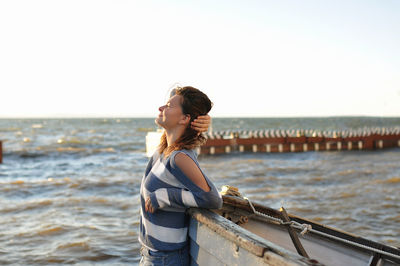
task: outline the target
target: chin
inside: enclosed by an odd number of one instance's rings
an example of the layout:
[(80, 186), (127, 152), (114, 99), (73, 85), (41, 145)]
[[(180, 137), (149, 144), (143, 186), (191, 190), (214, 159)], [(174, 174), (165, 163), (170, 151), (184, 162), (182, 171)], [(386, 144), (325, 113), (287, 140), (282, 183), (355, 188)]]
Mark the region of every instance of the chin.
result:
[(159, 126), (163, 127), (163, 124), (160, 117), (158, 117), (155, 119), (155, 123)]

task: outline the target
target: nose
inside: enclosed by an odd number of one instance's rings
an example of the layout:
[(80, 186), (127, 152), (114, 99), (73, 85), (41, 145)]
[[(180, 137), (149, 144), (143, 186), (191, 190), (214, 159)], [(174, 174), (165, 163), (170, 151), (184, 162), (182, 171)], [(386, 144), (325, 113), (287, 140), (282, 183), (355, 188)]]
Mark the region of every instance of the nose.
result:
[(162, 112), (165, 107), (165, 105), (159, 107), (159, 111)]

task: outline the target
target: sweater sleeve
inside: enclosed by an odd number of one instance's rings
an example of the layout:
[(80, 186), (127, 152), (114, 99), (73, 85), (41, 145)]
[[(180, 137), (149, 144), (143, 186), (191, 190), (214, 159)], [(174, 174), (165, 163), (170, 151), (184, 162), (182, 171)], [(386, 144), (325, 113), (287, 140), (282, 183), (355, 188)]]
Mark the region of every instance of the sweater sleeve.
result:
[[(183, 208), (196, 207), (214, 209), (221, 208), (223, 203), (222, 198), (214, 184), (203, 174), (210, 188), (210, 191), (204, 191), (195, 185), (180, 169), (175, 162), (175, 155), (179, 152), (175, 152), (171, 155), (169, 163), (165, 166), (171, 174), (182, 184), (184, 188), (173, 187), (161, 188), (154, 191), (150, 194), (150, 199), (154, 209), (173, 208)], [(200, 170), (201, 170), (192, 152), (184, 152), (196, 163)]]
[(185, 189), (175, 188), (162, 188), (155, 191), (150, 194), (150, 199), (153, 206), (155, 210), (162, 209), (167, 207), (178, 208), (183, 208), (196, 207), (213, 209), (217, 209), (222, 207), (222, 199), (220, 195), (216, 189), (214, 185), (211, 185), (211, 190), (207, 192), (203, 191), (190, 191)]

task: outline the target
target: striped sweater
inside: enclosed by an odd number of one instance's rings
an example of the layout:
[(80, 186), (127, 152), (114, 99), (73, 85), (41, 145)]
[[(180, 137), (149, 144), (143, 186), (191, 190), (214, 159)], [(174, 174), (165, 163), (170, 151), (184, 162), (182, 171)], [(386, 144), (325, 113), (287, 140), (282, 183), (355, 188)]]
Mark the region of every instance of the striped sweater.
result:
[[(211, 190), (206, 192), (201, 189), (192, 182), (179, 168), (175, 162), (175, 155), (180, 152), (187, 154), (199, 167), (195, 152), (187, 150), (174, 151), (168, 158), (161, 157), (157, 151), (149, 161), (142, 180), (140, 192), (141, 199), (140, 220), (140, 229), (139, 240), (141, 244), (152, 250), (157, 250), (164, 251), (180, 249), (187, 244), (187, 234), (189, 222), (189, 218), (185, 211), (188, 207), (196, 207), (216, 209), (222, 207), (222, 199), (216, 188), (203, 172), (203, 174)], [(145, 212), (145, 200), (150, 197), (152, 205), (155, 209), (155, 213)]]

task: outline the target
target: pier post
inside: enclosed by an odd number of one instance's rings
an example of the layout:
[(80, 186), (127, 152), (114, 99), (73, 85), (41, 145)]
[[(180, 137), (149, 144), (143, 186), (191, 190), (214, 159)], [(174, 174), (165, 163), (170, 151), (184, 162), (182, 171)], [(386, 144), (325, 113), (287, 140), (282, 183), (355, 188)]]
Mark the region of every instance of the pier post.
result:
[(0, 141), (0, 165), (2, 162), (2, 141)]
[(315, 151), (319, 151), (319, 143), (314, 143), (314, 149)]
[(383, 140), (378, 140), (378, 146), (381, 150), (383, 147)]
[(230, 153), (231, 151), (231, 147), (229, 146), (225, 146), (225, 153)]
[[(267, 144), (265, 145), (266, 147), (266, 152), (269, 153), (271, 152), (271, 144)], [(400, 143), (399, 141), (399, 145), (400, 147)]]
[(350, 141), (348, 141), (347, 146), (348, 150), (352, 150), (352, 142)]
[(283, 144), (279, 144), (278, 147), (279, 152), (282, 153), (283, 151)]
[(358, 149), (361, 150), (363, 149), (363, 142), (362, 141), (358, 141)]
[(291, 143), (290, 146), (290, 150), (291, 152), (295, 152), (296, 150), (295, 144), (293, 143)]
[(305, 143), (303, 145), (303, 151), (306, 152), (308, 151), (308, 145), (309, 144)]
[(252, 150), (255, 154), (257, 152), (258, 148), (256, 144), (253, 144), (252, 146)]
[(215, 154), (215, 147), (214, 146), (210, 147), (210, 150), (209, 151), (211, 155)]

